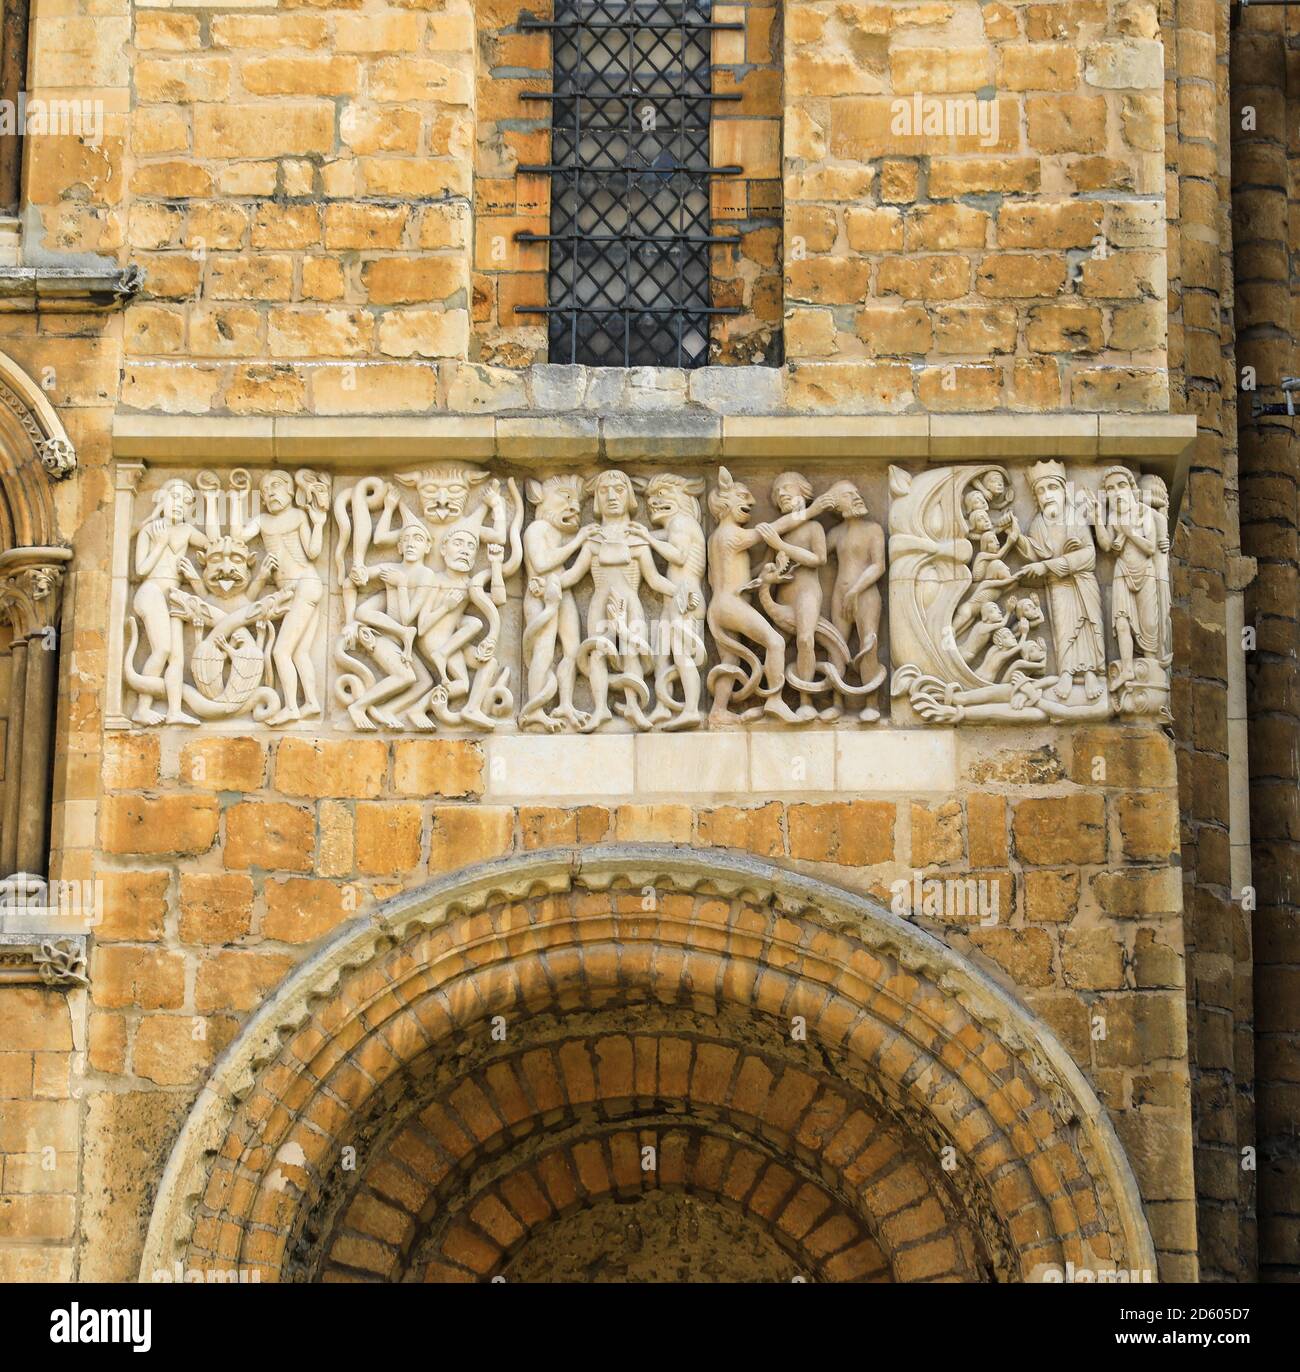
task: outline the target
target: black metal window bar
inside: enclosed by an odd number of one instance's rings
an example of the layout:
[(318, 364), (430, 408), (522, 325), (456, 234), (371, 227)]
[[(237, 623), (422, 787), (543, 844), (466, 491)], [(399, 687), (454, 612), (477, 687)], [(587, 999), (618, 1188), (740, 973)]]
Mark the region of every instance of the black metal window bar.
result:
[(712, 23), (711, 0), (556, 0), (554, 20), (520, 19), (520, 29), (552, 32), (553, 90), (522, 97), (552, 103), (551, 159), (547, 165), (520, 165), (518, 171), (551, 177), (550, 233), (517, 233), (517, 241), (549, 243), (548, 302), (544, 307), (517, 307), (518, 312), (546, 315), (550, 361), (611, 366), (666, 365), (693, 368), (709, 362), (710, 316), (741, 312), (711, 304), (710, 248), (735, 239), (712, 234), (710, 185), (712, 177), (742, 174), (742, 167), (710, 165), (710, 113), (714, 101), (740, 99), (738, 94), (712, 92), (711, 44), (713, 31), (743, 29), (743, 23)]

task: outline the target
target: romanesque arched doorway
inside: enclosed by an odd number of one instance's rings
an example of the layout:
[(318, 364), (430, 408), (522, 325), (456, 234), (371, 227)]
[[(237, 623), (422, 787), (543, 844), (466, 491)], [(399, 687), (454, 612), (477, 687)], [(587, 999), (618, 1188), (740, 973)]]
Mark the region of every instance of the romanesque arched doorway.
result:
[(551, 851), (484, 864), (400, 897), (346, 927), (257, 1013), (214, 1070), (174, 1149), (158, 1196), (141, 1271), (257, 1269), (262, 1280), (700, 1279), (1025, 1280), (1056, 1264), (1154, 1269), (1154, 1253), (1130, 1168), (1102, 1107), (1059, 1043), (1016, 1002), (944, 945), (864, 898), (754, 859), (654, 844)]

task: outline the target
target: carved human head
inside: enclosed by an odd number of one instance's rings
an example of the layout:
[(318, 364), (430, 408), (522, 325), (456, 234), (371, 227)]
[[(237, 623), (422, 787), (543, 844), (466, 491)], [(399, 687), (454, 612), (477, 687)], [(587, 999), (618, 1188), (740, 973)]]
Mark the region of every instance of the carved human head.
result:
[(179, 478), (173, 478), (165, 482), (159, 490), (155, 500), (153, 518), (164, 517), (168, 523), (177, 524), (186, 522), (192, 518), (197, 507), (197, 497), (189, 483)]
[(844, 519), (865, 517), (868, 513), (867, 504), (855, 484), (847, 479), (834, 483), (825, 494), (833, 499), (836, 512)]
[(455, 527), (443, 536), (439, 546), (445, 565), (450, 569), (461, 572), (472, 572), (479, 545), (479, 537), (473, 529), (461, 527)]
[(992, 531), (993, 525), (987, 506), (980, 506), (971, 511), (968, 520), (970, 533), (983, 534)]
[(1014, 600), (1014, 611), (1020, 621), (1031, 626), (1041, 623), (1043, 619), (1043, 613), (1036, 595), (1027, 595)]
[(1168, 489), (1163, 479), (1155, 474), (1148, 474), (1141, 477), (1139, 483), (1140, 490), (1147, 504), (1158, 509), (1169, 509), (1169, 498)]
[(1101, 489), (1113, 512), (1126, 513), (1141, 501), (1135, 476), (1129, 469), (1121, 465), (1113, 465), (1104, 470), (1101, 480)]
[(617, 518), (635, 514), (639, 508), (631, 480), (626, 473), (616, 469), (600, 472), (590, 484), (593, 500), (593, 508), (598, 518), (609, 517)]
[(278, 513), (289, 507), (293, 499), (294, 483), (289, 474), (281, 471), (272, 471), (265, 474), (259, 482), (259, 490), (262, 502), (272, 513)]
[(1058, 520), (1063, 513), (1067, 494), (1067, 478), (1063, 465), (1056, 461), (1045, 461), (1034, 464), (1029, 470), (1029, 480), (1037, 504), (1045, 516)]
[(780, 474), (774, 481), (772, 487), (772, 498), (778, 509), (784, 514), (803, 510), (812, 495), (812, 485), (799, 473), (791, 471)]
[(412, 520), (405, 523), (398, 537), (398, 550), (402, 560), (408, 563), (422, 562), (431, 547), (430, 535), (423, 525)]

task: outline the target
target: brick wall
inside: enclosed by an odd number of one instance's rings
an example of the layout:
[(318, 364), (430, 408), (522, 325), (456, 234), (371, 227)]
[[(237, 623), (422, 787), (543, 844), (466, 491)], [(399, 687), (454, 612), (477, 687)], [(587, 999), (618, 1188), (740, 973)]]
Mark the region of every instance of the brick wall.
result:
[[(956, 3), (817, 7), (730, 6), (747, 32), (716, 34), (717, 88), (743, 98), (717, 107), (714, 159), (744, 164), (747, 176), (715, 185), (715, 224), (740, 244), (714, 249), (715, 292), (745, 312), (715, 326), (723, 361), (775, 360), (781, 305), (776, 271), (784, 265), (786, 403), (794, 409), (1158, 410), (1167, 406), (1160, 44), (1153, 6), (1093, 3), (1018, 7)], [(549, 88), (545, 34), (519, 33), (509, 6), (356, 13), (344, 6), (273, 14), (137, 12), (131, 32), (134, 109), (126, 165), (107, 163), (131, 255), (148, 270), (146, 297), (128, 311), (123, 404), (152, 411), (284, 414), (521, 407), (511, 370), (544, 358), (544, 330), (512, 309), (541, 298), (545, 247), (514, 244), (517, 229), (545, 230), (549, 200), (544, 177), (514, 177), (514, 166), (544, 149), (544, 115), (520, 94)], [(978, 106), (997, 113), (997, 135), (934, 133), (924, 119), (950, 120)], [(778, 44), (784, 44), (784, 96), (778, 96)], [(916, 110), (921, 131), (899, 131)]]
[[(1178, 840), (1172, 750), (1158, 733), (1105, 727), (1025, 749), (997, 730), (965, 749), (959, 793), (900, 797), (725, 797), (688, 804), (504, 804), (486, 801), (483, 749), (471, 742), (220, 738), (160, 743), (158, 735), (112, 734), (106, 740), (98, 876), (104, 881), (105, 919), (95, 932), (89, 1028), (90, 1089), (108, 1118), (137, 1110), (140, 1096), (155, 1096), (148, 1127), (133, 1126), (160, 1170), (179, 1118), (212, 1062), (256, 1006), (338, 927), (376, 901), (473, 862), (550, 847), (641, 840), (752, 852), (869, 893), (888, 904), (914, 875), (982, 879), (998, 888), (999, 913), (986, 928), (973, 912), (916, 918), (1008, 986), (1059, 1035), (1110, 1108), (1142, 1185), (1165, 1276), (1191, 1277), (1195, 1271), (1178, 881), (1170, 861)], [(127, 1276), (138, 1259), (144, 1192), (122, 1195), (104, 1181), (89, 1188), (82, 1275)], [(1106, 783), (1096, 787), (1097, 758), (1105, 759)]]
[(24, 986), (0, 987), (0, 1281), (70, 1281), (75, 1271), (80, 1189), (80, 1105), (73, 1095), (84, 1069), (84, 994)]
[[(1262, 1277), (1294, 1280), (1300, 1271), (1300, 1136), (1297, 1132), (1295, 1052), (1300, 1041), (1300, 941), (1297, 937), (1297, 752), (1300, 730), (1295, 699), (1297, 672), (1297, 455), (1293, 423), (1285, 418), (1252, 420), (1243, 403), (1240, 428), (1242, 540), (1246, 552), (1258, 558), (1258, 576), (1246, 592), (1245, 621), (1256, 633), (1256, 648), (1246, 656), (1250, 708), (1250, 815), (1257, 908), (1253, 914), (1258, 1188), (1259, 1268)], [(1247, 132), (1236, 119), (1233, 145), (1239, 364), (1255, 366), (1263, 399), (1277, 401), (1281, 377), (1295, 373), (1295, 295), (1290, 281), (1295, 193), (1294, 139), (1289, 130), (1297, 112), (1291, 84), (1292, 43), (1287, 17), (1282, 11), (1264, 16), (1248, 15), (1234, 35), (1232, 104), (1256, 109), (1256, 129)]]
[[(929, 410), (1160, 409), (1167, 404), (1160, 43), (1153, 5), (1088, 3), (1016, 6), (957, 2), (907, 5), (791, 6), (786, 21), (787, 340), (798, 396), (811, 407), (842, 398), (854, 388), (904, 409), (915, 398)], [(984, 129), (924, 123), (955, 118), (963, 102), (990, 119)], [(801, 261), (790, 256), (796, 238), (809, 248)], [(823, 363), (861, 359), (840, 371)]]
[[(1009, 985), (1060, 1035), (1113, 1113), (1140, 1179), (1167, 1276), (1195, 1274), (1183, 996), (1191, 1001), (1198, 1089), (1199, 1200), (1209, 1270), (1247, 1272), (1249, 1184), (1227, 1166), (1251, 1135), (1249, 934), (1225, 879), (1227, 752), (1224, 720), (1226, 559), (1234, 547), (1226, 254), (1222, 215), (1226, 9), (1183, 2), (1160, 10), (1170, 64), (1168, 139), (1163, 133), (1155, 5), (1084, 0), (1042, 5), (952, 3), (748, 6), (744, 57), (719, 75), (742, 90), (736, 139), (763, 143), (780, 112), (785, 201), (775, 241), (775, 177), (750, 177), (745, 200), (717, 206), (745, 234), (740, 252), (714, 264), (752, 308), (758, 338), (774, 327), (775, 262), (784, 265), (786, 369), (743, 378), (759, 410), (1159, 410), (1172, 367), (1174, 406), (1196, 409), (1203, 422), (1179, 544), (1178, 658), (1197, 664), (1178, 695), (1190, 962), (1184, 990), (1169, 749), (1158, 734), (1065, 732), (1033, 744), (996, 730), (976, 735), (955, 794), (726, 798), (705, 804), (502, 805), (483, 799), (482, 757), (472, 743), (168, 739), (101, 732), (112, 496), (108, 460), (113, 409), (247, 416), (550, 410), (581, 385), (519, 368), (537, 356), (536, 334), (505, 338), (502, 298), (537, 288), (537, 268), (495, 275), (479, 255), (488, 219), (537, 213), (538, 191), (500, 176), (538, 130), (510, 126), (518, 87), (499, 68), (534, 70), (504, 5), (468, 7), (357, 8), (341, 3), (254, 14), (77, 5), (34, 25), (34, 90), (93, 89), (108, 110), (102, 147), (35, 141), (28, 150), (28, 246), (33, 255), (139, 261), (146, 292), (124, 315), (4, 315), (0, 346), (40, 379), (78, 446), (79, 477), (57, 491), (60, 525), (77, 550), (68, 598), (56, 796), (59, 875), (105, 881), (84, 1045), (75, 1002), (46, 990), (0, 990), (4, 1117), (0, 1273), (67, 1274), (78, 1191), (82, 1277), (130, 1276), (162, 1164), (205, 1072), (261, 999), (353, 913), (454, 864), (558, 844), (640, 837), (757, 852), (878, 894), (913, 869), (997, 880), (1009, 917), (990, 929), (938, 922), (935, 930)], [(1000, 136), (923, 149), (891, 132), (894, 98), (971, 96), (994, 85)], [(1285, 758), (1287, 661), (1275, 644), (1258, 673), (1265, 756)], [(733, 375), (657, 378), (624, 392), (674, 419), (700, 391), (738, 384)], [(1277, 1111), (1285, 1104), (1289, 1025), (1273, 1022)], [(1273, 522), (1268, 463), (1248, 499), (1261, 537)], [(1286, 927), (1286, 867), (1278, 865), (1270, 930)], [(67, 1072), (84, 1046), (90, 1088), (75, 1102)], [(784, 106), (772, 107), (776, 34), (784, 45)], [(740, 359), (754, 338), (732, 323), (719, 334)], [(1171, 291), (1164, 296), (1161, 219), (1168, 211)], [(1262, 613), (1285, 627), (1285, 584)], [(48, 1140), (58, 1160), (52, 1175), (31, 1168)], [(1109, 761), (1106, 784), (1093, 782), (1094, 757)], [(80, 1181), (66, 1171), (83, 1135)], [(1289, 976), (1282, 948), (1270, 986)]]

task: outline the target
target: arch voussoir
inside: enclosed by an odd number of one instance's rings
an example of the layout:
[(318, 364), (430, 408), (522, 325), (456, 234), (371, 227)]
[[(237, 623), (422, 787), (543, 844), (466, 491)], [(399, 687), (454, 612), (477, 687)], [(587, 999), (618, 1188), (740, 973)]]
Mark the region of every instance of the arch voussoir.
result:
[[(233, 1256), (273, 1279), (286, 1275), (287, 1234), (326, 1191), (340, 1151), (394, 1110), (409, 1082), (421, 1080), (487, 1022), (572, 1017), (624, 1006), (731, 1016), (750, 1033), (789, 1037), (794, 1022), (885, 1108), (931, 1149), (949, 1148), (1011, 1254), (1009, 1272), (1028, 1276), (1033, 1263), (1096, 1255), (1154, 1267), (1151, 1243), (1130, 1171), (1107, 1118), (1078, 1070), (1048, 1030), (950, 949), (865, 899), (751, 859), (643, 845), (612, 845), (580, 852), (541, 853), (488, 865), (397, 899), (347, 928), (263, 1008), (228, 1051), (172, 1156), (150, 1230), (145, 1271), (183, 1254), (192, 1267), (230, 1257), (232, 1234), (242, 1234)], [(780, 1136), (794, 1155), (817, 1151), (818, 1165), (837, 1170), (839, 1194), (860, 1215), (876, 1216), (890, 1198), (888, 1179), (869, 1170), (863, 1112), (839, 1101), (822, 1133), (809, 1125), (797, 1078), (747, 1081), (710, 1081), (707, 1066), (673, 1088), (691, 1108), (728, 1110), (756, 1139)], [(972, 1269), (973, 1255), (947, 1265), (917, 1250), (890, 1261), (896, 1276), (926, 1280)], [(919, 1206), (936, 1193), (932, 1180), (906, 1203)], [(567, 1102), (580, 1100), (586, 1087), (566, 1078)], [(521, 1114), (505, 1128), (520, 1131), (532, 1117)], [(952, 1238), (956, 1256), (976, 1242)]]

